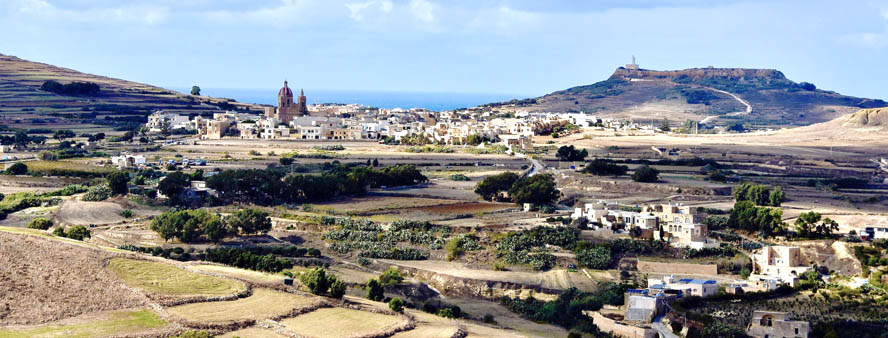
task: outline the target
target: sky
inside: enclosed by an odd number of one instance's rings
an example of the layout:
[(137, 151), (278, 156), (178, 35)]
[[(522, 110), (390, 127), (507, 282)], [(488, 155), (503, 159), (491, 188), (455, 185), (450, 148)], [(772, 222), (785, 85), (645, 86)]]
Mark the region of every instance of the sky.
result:
[(824, 89), (856, 96), (888, 99), (888, 0), (836, 1), (620, 0), (583, 1), (495, 0), (0, 0), (0, 53), (103, 75), (168, 87), (243, 88), (278, 88), (286, 78), (292, 86), (317, 89), (511, 94), (519, 97), (534, 96), (606, 79), (616, 67), (628, 63), (634, 54), (641, 68), (662, 70), (712, 66), (780, 69), (790, 80), (811, 82)]

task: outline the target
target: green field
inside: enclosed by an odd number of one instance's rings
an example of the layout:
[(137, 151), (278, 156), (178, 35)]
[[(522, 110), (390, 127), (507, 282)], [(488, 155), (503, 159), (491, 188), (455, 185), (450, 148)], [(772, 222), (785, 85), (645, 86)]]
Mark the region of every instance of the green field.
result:
[(156, 294), (171, 295), (204, 295), (213, 296), (234, 294), (244, 289), (244, 284), (235, 281), (188, 271), (168, 264), (139, 260), (119, 258), (113, 258), (107, 267), (128, 284)]
[(219, 322), (248, 319), (266, 319), (285, 315), (294, 309), (311, 305), (318, 300), (313, 297), (306, 297), (293, 294), (265, 289), (254, 289), (252, 295), (248, 297), (230, 301), (208, 302), (194, 303), (167, 308), (168, 313), (191, 321), (208, 322)]
[(167, 323), (160, 318), (154, 313), (146, 309), (111, 312), (103, 315), (98, 318), (88, 320), (83, 323), (58, 325), (52, 324), (29, 329), (17, 330), (0, 329), (0, 338), (39, 337), (72, 337), (76, 338), (87, 337), (101, 337), (114, 335), (136, 333), (165, 326)]

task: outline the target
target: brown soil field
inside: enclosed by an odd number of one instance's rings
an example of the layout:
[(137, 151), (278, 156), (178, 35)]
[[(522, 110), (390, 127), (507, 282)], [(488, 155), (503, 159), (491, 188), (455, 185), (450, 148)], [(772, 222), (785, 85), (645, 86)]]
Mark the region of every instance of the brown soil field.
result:
[(401, 266), (434, 272), (440, 274), (463, 278), (490, 281), (513, 282), (528, 285), (538, 285), (545, 288), (556, 289), (566, 289), (575, 286), (566, 270), (558, 269), (542, 272), (502, 271), (473, 269), (458, 263), (442, 261), (400, 261), (379, 259), (383, 264)]
[(226, 333), (216, 337), (225, 338), (231, 338), (235, 337), (244, 338), (286, 338), (289, 336), (285, 335), (279, 334), (272, 330), (267, 329), (260, 327), (251, 327), (249, 328), (243, 329)]
[(0, 325), (46, 323), (87, 313), (144, 306), (147, 298), (132, 289), (127, 287), (112, 273), (105, 269), (105, 263), (114, 255), (104, 251), (33, 236), (0, 232)]
[(338, 212), (354, 212), (361, 213), (366, 212), (417, 207), (435, 206), (445, 204), (452, 204), (456, 201), (439, 199), (410, 197), (384, 196), (369, 196), (352, 198), (339, 201), (313, 204), (317, 207), (323, 209), (331, 209)]
[(266, 319), (285, 315), (294, 309), (309, 306), (321, 300), (317, 297), (309, 297), (265, 289), (254, 289), (252, 295), (248, 297), (229, 301), (207, 302), (195, 303), (171, 307), (166, 309), (169, 314), (195, 322), (220, 322), (249, 319)]
[(416, 210), (429, 213), (446, 215), (473, 214), (484, 213), (498, 211), (517, 207), (514, 204), (498, 203), (476, 202), (474, 203), (460, 203), (441, 205), (422, 207), (416, 208)]
[(92, 224), (99, 225), (118, 223), (126, 219), (119, 214), (125, 209), (118, 204), (110, 202), (85, 202), (74, 199), (70, 199), (61, 204), (57, 214), (57, 219), (60, 223), (70, 225), (88, 225)]
[(367, 335), (393, 327), (404, 321), (403, 317), (343, 308), (324, 308), (280, 321), (289, 329), (301, 335), (306, 335), (314, 337), (339, 338)]

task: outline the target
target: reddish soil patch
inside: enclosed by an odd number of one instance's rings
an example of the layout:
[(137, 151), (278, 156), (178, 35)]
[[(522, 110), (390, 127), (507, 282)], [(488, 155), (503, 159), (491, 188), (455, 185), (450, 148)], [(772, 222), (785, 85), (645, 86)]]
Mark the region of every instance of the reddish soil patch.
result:
[(471, 202), (467, 203), (462, 203), (450, 204), (416, 208), (417, 210), (429, 213), (446, 215), (461, 214), (472, 214), (499, 211), (515, 207), (513, 204), (490, 203), (478, 202)]

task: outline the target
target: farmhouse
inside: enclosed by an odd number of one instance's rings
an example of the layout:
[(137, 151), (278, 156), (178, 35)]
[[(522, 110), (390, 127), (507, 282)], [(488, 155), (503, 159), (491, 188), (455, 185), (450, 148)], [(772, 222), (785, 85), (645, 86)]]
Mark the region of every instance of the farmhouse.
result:
[(801, 251), (799, 247), (780, 246), (766, 246), (756, 251), (752, 256), (753, 272), (749, 278), (752, 281), (774, 281), (796, 287), (801, 275), (808, 271), (812, 270), (812, 267), (802, 265), (801, 256)]
[(790, 313), (782, 312), (760, 311), (758, 310), (753, 313), (747, 332), (748, 335), (759, 338), (775, 338), (782, 337), (807, 338), (810, 330), (809, 323), (805, 321), (792, 321)]

